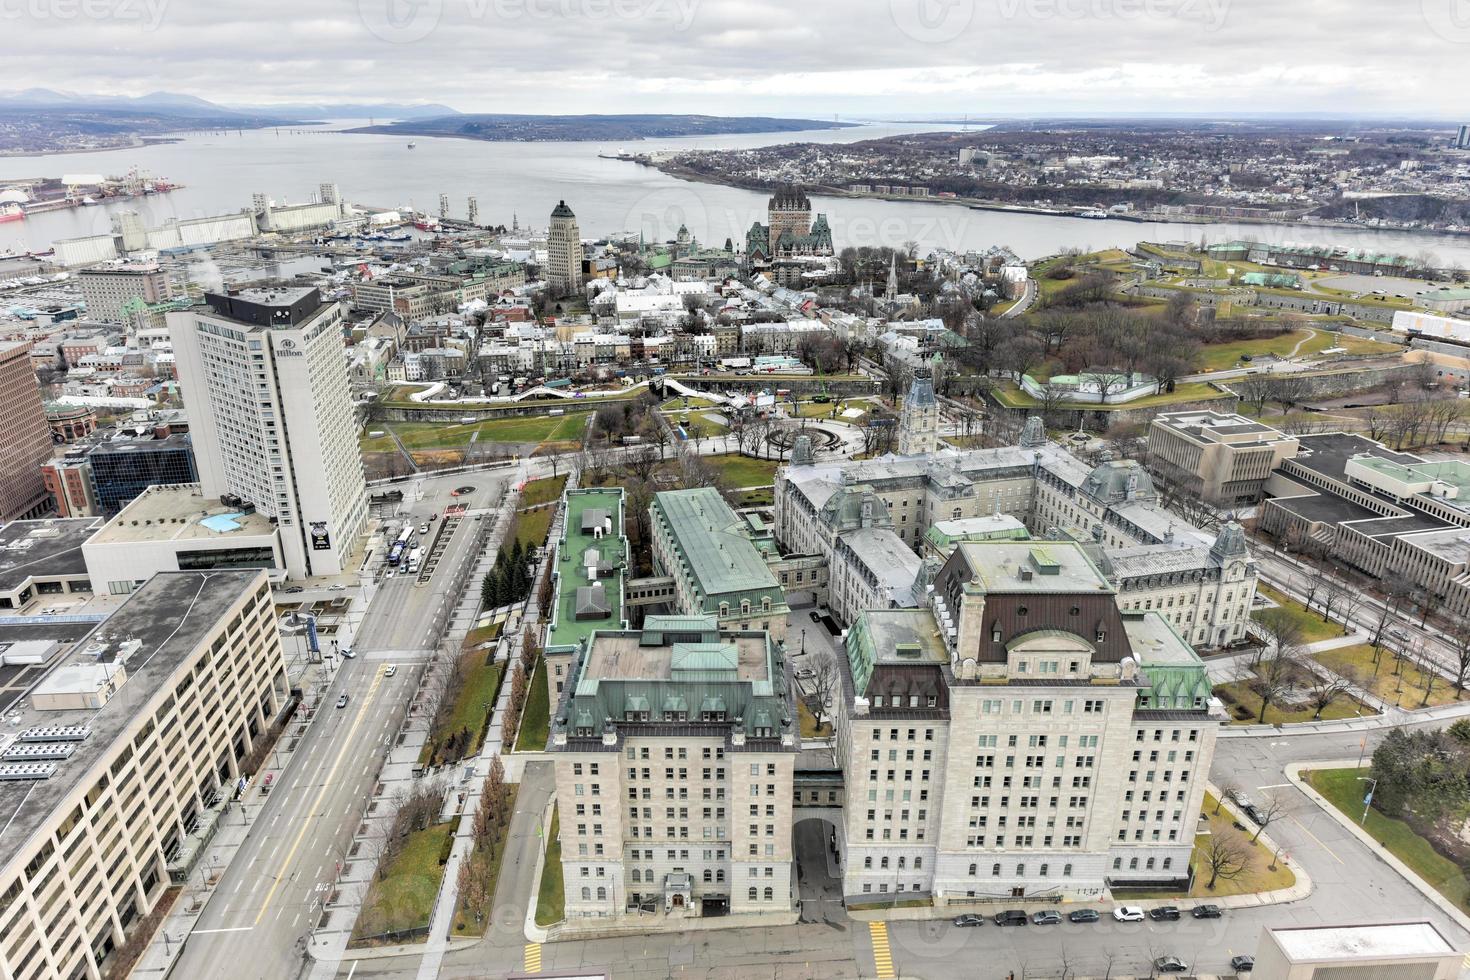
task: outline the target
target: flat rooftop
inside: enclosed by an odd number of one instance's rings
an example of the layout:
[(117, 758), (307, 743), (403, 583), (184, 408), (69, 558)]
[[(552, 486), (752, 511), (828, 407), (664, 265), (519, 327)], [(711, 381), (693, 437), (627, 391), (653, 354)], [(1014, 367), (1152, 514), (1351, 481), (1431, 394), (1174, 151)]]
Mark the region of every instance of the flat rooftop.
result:
[(1339, 432), (1314, 435), (1305, 435), (1298, 437), (1299, 449), (1295, 462), (1313, 471), (1337, 480), (1343, 480), (1346, 464), (1349, 459), (1367, 454), (1383, 459), (1403, 463), (1421, 462), (1420, 458), (1411, 454), (1394, 452), (1363, 436)]
[(1269, 933), (1283, 951), (1294, 960), (1301, 962), (1324, 961), (1351, 961), (1370, 958), (1450, 956), (1460, 954), (1431, 923), (1425, 922), (1354, 925), (1322, 927), (1271, 929)]
[(42, 520), (14, 521), (0, 529), (0, 591), (8, 592), (23, 586), (27, 579), (56, 576), (79, 576), (87, 574), (81, 547), (103, 524), (102, 518), (88, 517)]
[(151, 487), (128, 504), (96, 535), (95, 544), (111, 544), (166, 540), (173, 541), (212, 539), (228, 536), (270, 536), (276, 527), (260, 512), (245, 513), (246, 507), (221, 503), (218, 498), (203, 496), (198, 483)]
[(265, 584), (264, 572), (257, 570), (199, 572), (162, 572), (151, 578), (69, 652), (57, 657), (47, 679), (81, 660), (80, 652), (107, 639), (111, 650), (118, 648), (114, 638), (129, 637), (141, 644), (126, 660), (127, 680), (101, 709), (69, 710), (36, 710), (27, 697), (10, 698), (0, 714), (17, 717), (8, 730), (15, 733), (33, 726), (86, 726), (91, 732), (46, 780), (0, 781), (0, 825), (7, 829), (0, 837), (0, 867), (4, 867), (107, 754), (113, 742), (146, 703), (240, 598)]
[(1112, 591), (1108, 581), (1088, 557), (1080, 545), (1074, 542), (1004, 541), (961, 542), (957, 550), (986, 593), (1022, 592), (1026, 593), (1053, 592)]
[(1200, 659), (1191, 646), (1156, 612), (1149, 612), (1141, 615), (1134, 613), (1124, 613), (1122, 619), (1136, 661), (1141, 665), (1200, 664)]
[[(558, 542), (555, 569), (558, 575), (555, 628), (550, 631), (548, 646), (569, 646), (578, 644), (597, 630), (620, 629), (623, 622), (623, 571), (627, 558), (622, 525), (623, 492), (619, 489), (571, 490), (566, 493), (564, 537)], [(595, 582), (603, 583), (608, 615), (577, 620), (578, 589), (590, 586)], [(594, 579), (588, 577), (584, 559), (589, 549), (596, 549), (600, 564), (610, 563), (620, 568), (609, 575)], [(612, 529), (599, 537), (593, 529), (583, 530), (584, 517), (602, 516), (611, 521)]]
[[(949, 655), (940, 637), (939, 628), (934, 619), (932, 611), (926, 608), (919, 609), (867, 610), (862, 614), (866, 620), (875, 655), (875, 662), (908, 664), (919, 663), (949, 663)], [(899, 654), (896, 649), (901, 646), (918, 650), (917, 655)]]
[(753, 682), (769, 680), (768, 645), (764, 633), (721, 634), (718, 643), (675, 643), (671, 645), (650, 646), (640, 645), (640, 633), (617, 632), (596, 635), (578, 680), (676, 680), (682, 672), (695, 672), (694, 680), (703, 680), (710, 672), (733, 673), (728, 679)]

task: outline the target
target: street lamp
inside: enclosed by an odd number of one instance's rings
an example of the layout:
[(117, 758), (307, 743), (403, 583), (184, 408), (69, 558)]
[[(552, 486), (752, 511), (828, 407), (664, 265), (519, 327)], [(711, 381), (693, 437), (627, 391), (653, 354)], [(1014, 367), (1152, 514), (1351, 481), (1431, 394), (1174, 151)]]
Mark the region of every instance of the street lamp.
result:
[(1371, 783), (1364, 798), (1364, 808), (1363, 813), (1360, 819), (1360, 826), (1365, 824), (1366, 818), (1376, 787), (1377, 779), (1369, 777), (1358, 777), (1357, 781)]
[(800, 653), (804, 655), (804, 646), (806, 629), (805, 631), (804, 627), (801, 631), (800, 646)]

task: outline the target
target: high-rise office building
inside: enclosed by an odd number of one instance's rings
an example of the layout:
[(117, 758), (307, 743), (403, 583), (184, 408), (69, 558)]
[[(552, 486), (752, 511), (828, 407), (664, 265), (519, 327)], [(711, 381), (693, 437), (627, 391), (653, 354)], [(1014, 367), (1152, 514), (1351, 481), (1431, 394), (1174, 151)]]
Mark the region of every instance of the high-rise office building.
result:
[(154, 264), (149, 265), (115, 266), (105, 265), (79, 271), (76, 280), (87, 308), (87, 317), (91, 320), (127, 324), (130, 312), (173, 298), (174, 292), (169, 274)]
[(29, 342), (0, 342), (0, 523), (35, 516), (49, 509), (51, 499), (41, 475), (41, 467), (52, 455), (52, 442), (49, 425), (31, 359)]
[(1470, 124), (1459, 126), (1456, 142), (1456, 147), (1460, 149), (1470, 149)]
[(548, 267), (546, 276), (551, 294), (557, 296), (573, 294), (580, 290), (582, 283), (582, 248), (579, 230), (574, 213), (562, 200), (552, 211), (548, 235)]
[(340, 574), (367, 517), (366, 492), (341, 337), (342, 313), (338, 303), (324, 301), (315, 288), (282, 288), (206, 295), (206, 304), (168, 315), (181, 388), (188, 408), (197, 469), (205, 497), (233, 495), (278, 522), (289, 578)]

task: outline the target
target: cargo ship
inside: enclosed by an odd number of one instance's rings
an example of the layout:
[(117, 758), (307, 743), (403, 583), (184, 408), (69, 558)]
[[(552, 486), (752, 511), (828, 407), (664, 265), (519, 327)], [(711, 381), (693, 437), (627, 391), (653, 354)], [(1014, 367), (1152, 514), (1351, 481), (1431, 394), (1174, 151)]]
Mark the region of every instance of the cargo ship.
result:
[(26, 216), (25, 212), (18, 203), (8, 202), (0, 205), (0, 223), (23, 220)]

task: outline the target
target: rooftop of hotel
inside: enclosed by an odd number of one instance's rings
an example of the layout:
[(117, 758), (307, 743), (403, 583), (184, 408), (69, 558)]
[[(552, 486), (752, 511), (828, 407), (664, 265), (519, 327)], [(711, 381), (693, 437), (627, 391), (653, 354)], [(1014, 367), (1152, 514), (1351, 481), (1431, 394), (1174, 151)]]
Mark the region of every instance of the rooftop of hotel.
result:
[(246, 506), (225, 504), (215, 497), (203, 497), (199, 484), (177, 484), (151, 487), (132, 501), (95, 536), (94, 544), (111, 544), (166, 540), (176, 541), (214, 539), (229, 535), (271, 535), (276, 528), (265, 515), (254, 511), (246, 513)]
[[(59, 760), (49, 778), (0, 781), (0, 824), (7, 828), (0, 838), (0, 867), (4, 866), (105, 757), (113, 742), (209, 633), (218, 627), (227, 611), (251, 590), (267, 587), (263, 573), (254, 569), (208, 572), (164, 572), (154, 576), (68, 652), (56, 660), (36, 686), (0, 705), (10, 723), (7, 736), (40, 726), (85, 726), (88, 732), (65, 759)], [(100, 709), (39, 710), (30, 702), (37, 689), (62, 681), (88, 667), (117, 663), (121, 659), (127, 679)], [(126, 649), (128, 641), (136, 642), (136, 648)]]
[(1055, 592), (1110, 591), (1111, 586), (1080, 545), (1071, 542), (1004, 541), (961, 542), (957, 551), (971, 571), (972, 577), (986, 593), (1020, 592), (1024, 593)]
[[(556, 571), (558, 580), (553, 627), (548, 638), (549, 646), (569, 646), (578, 644), (598, 629), (618, 629), (623, 623), (622, 571), (627, 559), (622, 523), (623, 493), (621, 489), (573, 489), (566, 493), (565, 524), (564, 533), (557, 543)], [(588, 550), (596, 551), (598, 567), (612, 566), (615, 570), (608, 576), (588, 577)], [(597, 615), (579, 620), (579, 592), (584, 618), (597, 605)], [(599, 582), (604, 586), (599, 598), (592, 587)], [(598, 533), (610, 520), (611, 532)]]

